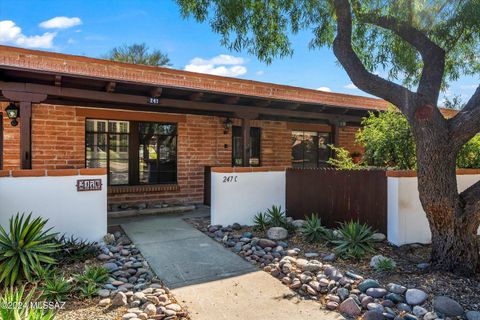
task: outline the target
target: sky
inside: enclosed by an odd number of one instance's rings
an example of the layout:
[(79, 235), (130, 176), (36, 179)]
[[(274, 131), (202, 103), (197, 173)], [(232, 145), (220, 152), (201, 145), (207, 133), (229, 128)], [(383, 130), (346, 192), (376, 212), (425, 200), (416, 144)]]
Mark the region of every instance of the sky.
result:
[[(274, 60), (269, 66), (245, 52), (233, 52), (220, 45), (220, 36), (212, 32), (207, 23), (201, 24), (192, 19), (185, 20), (181, 17), (178, 5), (172, 0), (144, 0), (138, 1), (116, 0), (61, 0), (0, 0), (0, 44), (100, 58), (113, 48), (124, 44), (145, 43), (152, 49), (159, 49), (168, 54), (174, 69), (186, 70), (296, 86), (313, 89), (358, 95), (369, 96), (353, 85), (348, 76), (338, 63), (330, 48), (310, 50), (308, 44), (311, 38), (311, 32), (302, 32), (292, 38), (294, 53), (292, 57)], [(472, 95), (479, 82), (479, 76), (471, 77), (463, 77), (451, 84), (443, 96), (459, 95), (464, 103)]]

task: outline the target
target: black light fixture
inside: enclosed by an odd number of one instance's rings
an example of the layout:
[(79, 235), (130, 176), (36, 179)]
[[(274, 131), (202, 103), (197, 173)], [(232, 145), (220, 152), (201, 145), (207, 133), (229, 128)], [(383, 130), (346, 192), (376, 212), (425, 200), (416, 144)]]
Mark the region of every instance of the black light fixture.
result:
[(224, 123), (224, 134), (228, 134), (233, 125), (233, 121), (229, 118), (228, 118), (224, 121), (223, 125)]
[(7, 116), (11, 121), (11, 125), (13, 126), (17, 126), (18, 124), (17, 118), (19, 117), (19, 109), (16, 105), (16, 104), (12, 102), (8, 106), (5, 110), (7, 114)]

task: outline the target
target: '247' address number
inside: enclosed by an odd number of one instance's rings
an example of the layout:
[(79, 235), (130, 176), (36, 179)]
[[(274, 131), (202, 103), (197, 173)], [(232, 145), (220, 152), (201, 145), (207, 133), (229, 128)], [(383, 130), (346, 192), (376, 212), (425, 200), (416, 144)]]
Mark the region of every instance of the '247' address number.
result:
[(238, 181), (238, 176), (223, 176), (222, 182), (225, 183), (239, 182)]

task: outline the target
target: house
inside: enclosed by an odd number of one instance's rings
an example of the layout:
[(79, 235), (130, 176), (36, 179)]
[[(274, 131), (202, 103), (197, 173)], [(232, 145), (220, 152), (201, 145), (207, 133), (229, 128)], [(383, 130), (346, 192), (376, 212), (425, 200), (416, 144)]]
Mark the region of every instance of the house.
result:
[[(106, 168), (108, 173), (108, 202), (110, 206), (145, 204), (191, 204), (204, 202), (205, 168), (212, 166), (265, 166), (322, 167), (330, 156), (327, 144), (332, 143), (352, 151), (362, 150), (354, 144), (355, 134), (359, 127), (361, 119), (371, 111), (386, 110), (387, 102), (377, 99), (254, 81), (195, 73), (167, 68), (134, 65), (79, 56), (0, 46), (0, 110), (3, 119), (0, 123), (0, 170), (39, 169)], [(5, 111), (18, 111), (18, 119), (9, 119)]]

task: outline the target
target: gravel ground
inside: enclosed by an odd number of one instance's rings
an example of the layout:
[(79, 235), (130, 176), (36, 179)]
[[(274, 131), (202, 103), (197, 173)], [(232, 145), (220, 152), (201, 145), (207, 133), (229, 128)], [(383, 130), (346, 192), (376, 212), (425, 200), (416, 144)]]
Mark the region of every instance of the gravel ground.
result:
[[(428, 269), (422, 270), (418, 268), (417, 264), (429, 261), (431, 246), (416, 244), (398, 247), (392, 246), (385, 242), (375, 243), (375, 252), (360, 261), (337, 259), (330, 264), (341, 270), (353, 272), (371, 278), (376, 279), (381, 283), (386, 284), (392, 282), (411, 288), (419, 288), (428, 293), (430, 297), (442, 295), (448, 296), (459, 302), (467, 310), (480, 310), (480, 274), (470, 278), (458, 276), (451, 273), (432, 270)], [(301, 249), (299, 257), (304, 257), (304, 253), (313, 252), (318, 253), (321, 257), (331, 253), (333, 248), (322, 243), (314, 244), (307, 243), (297, 234), (286, 239), (290, 248), (297, 248)], [(380, 272), (373, 269), (369, 266), (370, 260), (373, 255), (381, 255), (394, 259), (398, 267), (393, 272)], [(209, 218), (192, 218), (185, 220), (204, 233), (210, 224)], [(266, 238), (265, 232), (256, 232), (250, 227), (243, 227), (239, 230), (235, 230), (236, 235), (247, 231), (253, 233), (255, 237)]]

